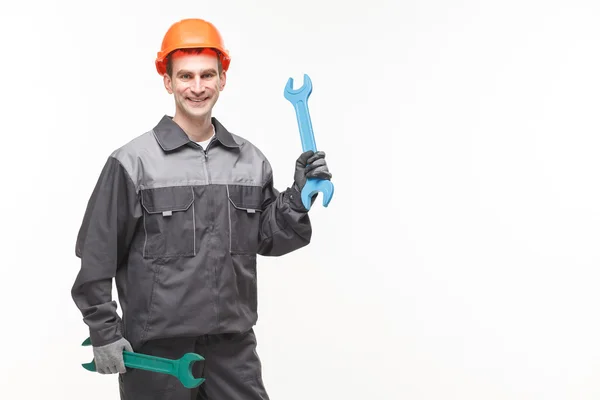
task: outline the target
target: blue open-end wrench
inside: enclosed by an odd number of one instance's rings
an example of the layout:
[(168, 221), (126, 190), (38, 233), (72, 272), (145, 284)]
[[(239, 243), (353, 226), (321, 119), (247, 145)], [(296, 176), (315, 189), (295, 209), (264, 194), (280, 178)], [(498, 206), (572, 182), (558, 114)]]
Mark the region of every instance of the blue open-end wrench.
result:
[[(304, 83), (302, 87), (293, 91), (293, 79), (290, 77), (284, 91), (285, 98), (291, 102), (295, 109), (299, 129), (303, 152), (311, 150), (315, 152), (317, 151), (312, 125), (307, 102), (309, 97), (312, 92), (312, 83), (308, 75), (304, 73)], [(320, 192), (323, 192), (323, 205), (327, 207), (334, 193), (334, 184), (329, 180), (314, 178), (308, 178), (306, 183), (301, 192), (301, 197), (304, 207), (309, 210), (311, 207), (312, 197)]]

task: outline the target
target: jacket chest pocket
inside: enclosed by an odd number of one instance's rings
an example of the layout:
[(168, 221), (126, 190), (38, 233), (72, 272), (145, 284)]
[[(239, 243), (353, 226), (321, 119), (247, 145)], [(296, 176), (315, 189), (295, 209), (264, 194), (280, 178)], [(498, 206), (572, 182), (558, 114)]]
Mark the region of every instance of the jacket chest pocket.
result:
[(196, 255), (195, 238), (194, 193), (192, 187), (186, 186), (170, 187), (147, 189), (141, 191), (141, 200), (144, 211), (144, 221), (145, 239), (143, 253), (144, 258), (175, 257), (190, 257)]
[(254, 186), (232, 185), (228, 185), (227, 190), (229, 213), (229, 228), (230, 250), (231, 254), (256, 254), (258, 250), (261, 213), (262, 193), (261, 187)]

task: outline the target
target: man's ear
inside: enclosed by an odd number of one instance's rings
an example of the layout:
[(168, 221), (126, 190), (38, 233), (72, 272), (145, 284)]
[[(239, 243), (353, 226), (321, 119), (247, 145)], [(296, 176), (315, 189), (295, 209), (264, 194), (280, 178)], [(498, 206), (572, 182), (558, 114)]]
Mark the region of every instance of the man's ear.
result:
[(222, 71), (220, 78), (220, 84), (219, 89), (221, 92), (224, 88), (226, 84), (226, 71)]
[(169, 94), (173, 94), (172, 83), (172, 81), (168, 74), (164, 73), (163, 78), (165, 88)]

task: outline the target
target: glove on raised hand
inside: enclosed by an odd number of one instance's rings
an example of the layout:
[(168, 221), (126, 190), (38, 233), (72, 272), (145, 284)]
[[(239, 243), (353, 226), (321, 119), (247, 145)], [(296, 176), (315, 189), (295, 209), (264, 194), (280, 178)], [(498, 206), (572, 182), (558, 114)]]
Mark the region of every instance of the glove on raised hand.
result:
[(133, 352), (131, 344), (123, 337), (115, 342), (103, 346), (93, 347), (94, 359), (97, 372), (101, 374), (105, 374), (126, 373), (126, 369), (123, 356), (123, 351)]
[[(314, 152), (311, 150), (303, 152), (296, 161), (293, 188), (298, 192), (292, 195), (292, 200), (297, 209), (306, 210), (302, 204), (300, 193), (302, 192), (308, 178), (317, 178), (326, 180), (330, 180), (332, 176), (328, 169), (325, 159), (325, 152), (321, 151)], [(314, 195), (312, 202), (317, 198)]]

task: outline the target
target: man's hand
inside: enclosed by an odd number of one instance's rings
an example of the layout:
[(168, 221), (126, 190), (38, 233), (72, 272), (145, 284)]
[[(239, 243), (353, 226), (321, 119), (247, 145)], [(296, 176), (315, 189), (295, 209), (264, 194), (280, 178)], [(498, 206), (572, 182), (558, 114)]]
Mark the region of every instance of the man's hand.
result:
[[(308, 178), (317, 178), (326, 180), (330, 180), (332, 176), (328, 169), (325, 159), (325, 152), (321, 151), (314, 152), (312, 151), (307, 151), (302, 153), (296, 161), (293, 187), (298, 193), (292, 196), (292, 202), (297, 210), (307, 211), (302, 204), (301, 196), (300, 195), (305, 185)], [(313, 203), (316, 197), (316, 195), (312, 199)]]
[(296, 162), (296, 167), (294, 177), (296, 188), (300, 193), (305, 185), (308, 178), (317, 178), (326, 180), (330, 180), (332, 176), (328, 169), (325, 159), (325, 153), (322, 151), (312, 152), (314, 151), (307, 151), (300, 155)]
[(123, 337), (115, 342), (104, 346), (97, 347), (93, 347), (94, 359), (97, 372), (101, 374), (105, 374), (126, 373), (126, 368), (124, 364), (123, 351), (133, 352), (131, 344)]

